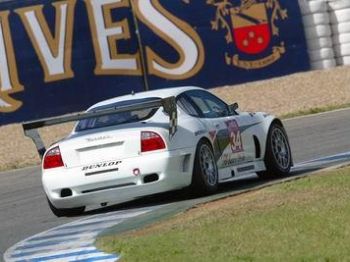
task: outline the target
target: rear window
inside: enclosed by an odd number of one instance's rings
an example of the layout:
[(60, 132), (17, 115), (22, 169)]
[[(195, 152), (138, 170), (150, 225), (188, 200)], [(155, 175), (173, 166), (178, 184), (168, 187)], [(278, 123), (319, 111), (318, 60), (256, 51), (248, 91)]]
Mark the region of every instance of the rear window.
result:
[[(77, 132), (94, 129), (123, 124), (137, 122), (145, 120), (151, 118), (156, 112), (159, 108), (152, 108), (146, 109), (136, 110), (118, 113), (94, 118), (86, 119), (79, 121), (76, 127), (75, 131)], [(138, 99), (116, 102), (116, 103), (91, 109), (87, 112), (97, 112), (109, 109), (127, 106), (137, 104), (153, 101), (160, 98), (154, 97), (149, 98)]]

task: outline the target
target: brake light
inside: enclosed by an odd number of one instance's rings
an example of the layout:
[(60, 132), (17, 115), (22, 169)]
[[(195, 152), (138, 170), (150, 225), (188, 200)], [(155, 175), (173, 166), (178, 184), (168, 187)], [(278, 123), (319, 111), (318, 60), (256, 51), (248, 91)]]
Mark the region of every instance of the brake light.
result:
[(43, 161), (43, 167), (44, 169), (48, 169), (60, 167), (64, 166), (59, 147), (58, 146), (49, 150), (46, 154)]
[(154, 132), (148, 131), (142, 131), (141, 134), (141, 152), (146, 152), (163, 149), (165, 148), (165, 144), (163, 139), (162, 139), (160, 135)]

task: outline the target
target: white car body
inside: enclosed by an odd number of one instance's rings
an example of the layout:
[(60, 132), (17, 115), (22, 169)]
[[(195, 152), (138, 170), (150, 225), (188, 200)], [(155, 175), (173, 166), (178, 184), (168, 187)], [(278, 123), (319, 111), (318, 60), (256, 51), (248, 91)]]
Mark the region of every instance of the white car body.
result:
[[(273, 116), (263, 113), (249, 113), (245, 112), (219, 117), (209, 118), (192, 116), (185, 112), (182, 106), (177, 106), (178, 118), (177, 131), (173, 137), (169, 137), (169, 118), (160, 107), (153, 116), (143, 121), (88, 130), (78, 132), (74, 130), (67, 138), (53, 145), (48, 149), (46, 155), (51, 149), (59, 147), (60, 152), (64, 165), (56, 168), (42, 169), (42, 181), (45, 192), (49, 200), (55, 208), (64, 209), (106, 203), (120, 203), (144, 196), (162, 192), (184, 188), (191, 185), (196, 151), (199, 142), (204, 140), (211, 145), (214, 153), (218, 171), (218, 183), (231, 181), (239, 177), (266, 170), (264, 159), (265, 155), (267, 137), (271, 123), (275, 121), (282, 125), (280, 121)], [(209, 91), (196, 87), (177, 87), (128, 95), (104, 101), (91, 107), (88, 111), (123, 101), (156, 97), (163, 98), (174, 96), (179, 98), (181, 94), (190, 92), (201, 95)], [(140, 131), (155, 132), (165, 141), (165, 149), (141, 153)]]

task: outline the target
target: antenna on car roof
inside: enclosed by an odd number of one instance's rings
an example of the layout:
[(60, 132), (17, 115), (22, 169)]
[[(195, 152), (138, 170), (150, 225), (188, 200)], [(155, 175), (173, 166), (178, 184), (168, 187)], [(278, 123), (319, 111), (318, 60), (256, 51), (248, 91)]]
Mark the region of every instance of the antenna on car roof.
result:
[(131, 95), (135, 95), (135, 93), (133, 89), (131, 92)]

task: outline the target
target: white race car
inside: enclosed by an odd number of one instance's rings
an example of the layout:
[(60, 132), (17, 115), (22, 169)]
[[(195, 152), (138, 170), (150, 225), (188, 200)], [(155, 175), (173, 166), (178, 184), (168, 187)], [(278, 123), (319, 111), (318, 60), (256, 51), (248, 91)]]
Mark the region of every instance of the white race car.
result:
[(42, 182), (52, 212), (57, 216), (77, 215), (85, 211), (85, 207), (89, 205), (125, 202), (140, 197), (157, 193), (189, 187), (194, 191), (203, 194), (209, 194), (216, 191), (219, 183), (231, 181), (236, 178), (256, 173), (261, 177), (284, 176), (288, 174), (292, 165), (291, 151), (286, 133), (280, 120), (268, 114), (239, 112), (237, 104), (228, 105), (220, 99), (204, 89), (196, 87), (179, 87), (126, 95), (101, 102), (87, 109), (88, 118), (78, 121), (70, 135), (49, 148), (44, 155), (42, 165)]

